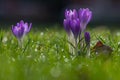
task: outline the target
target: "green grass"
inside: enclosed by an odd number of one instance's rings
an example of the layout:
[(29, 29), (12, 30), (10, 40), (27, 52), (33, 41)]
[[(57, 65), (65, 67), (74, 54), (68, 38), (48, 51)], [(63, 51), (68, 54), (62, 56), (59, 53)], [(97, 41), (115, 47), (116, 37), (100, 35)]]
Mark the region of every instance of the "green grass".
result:
[(24, 42), (24, 48), (21, 49), (18, 45), (17, 40), (12, 34), (12, 32), (8, 29), (1, 29), (0, 32), (0, 80), (119, 80), (120, 78), (120, 48), (119, 50), (120, 44), (120, 32), (118, 31), (111, 32), (109, 29), (90, 29), (86, 31), (90, 31), (91, 35), (91, 48), (95, 45), (98, 39), (101, 40), (107, 45), (111, 46), (113, 50), (113, 54), (109, 59), (105, 59), (101, 57), (97, 57), (95, 56), (90, 58), (82, 57), (84, 56), (79, 56), (75, 57), (70, 55), (68, 47), (67, 36), (64, 30), (63, 29), (55, 28), (48, 28), (38, 29), (32, 28), (31, 32), (25, 37)]

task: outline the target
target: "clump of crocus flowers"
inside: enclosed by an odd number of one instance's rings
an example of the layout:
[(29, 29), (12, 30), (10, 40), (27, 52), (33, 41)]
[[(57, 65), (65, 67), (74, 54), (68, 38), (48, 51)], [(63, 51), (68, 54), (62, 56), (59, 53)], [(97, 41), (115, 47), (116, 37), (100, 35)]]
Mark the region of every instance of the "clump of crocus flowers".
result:
[[(68, 39), (71, 44), (73, 45), (74, 49), (71, 53), (74, 54), (81, 54), (81, 53), (86, 51), (83, 51), (87, 49), (87, 55), (90, 55), (89, 51), (90, 49), (89, 50), (90, 46), (90, 36), (89, 32), (85, 32), (87, 24), (90, 22), (92, 16), (92, 12), (87, 8), (85, 9), (81, 9), (81, 8), (77, 11), (76, 9), (70, 10), (66, 10), (65, 13), (65, 18), (63, 22), (64, 26), (65, 29), (68, 35)], [(81, 35), (84, 35), (84, 42), (83, 40), (83, 36)], [(85, 47), (84, 45), (85, 43)], [(71, 48), (70, 49), (71, 51)]]
[(12, 32), (14, 35), (18, 40), (19, 45), (22, 47), (22, 46), (23, 42), (22, 44), (24, 36), (29, 32), (32, 26), (32, 23), (28, 24), (28, 23), (23, 21), (22, 19), (21, 21), (14, 26), (13, 24), (12, 27)]

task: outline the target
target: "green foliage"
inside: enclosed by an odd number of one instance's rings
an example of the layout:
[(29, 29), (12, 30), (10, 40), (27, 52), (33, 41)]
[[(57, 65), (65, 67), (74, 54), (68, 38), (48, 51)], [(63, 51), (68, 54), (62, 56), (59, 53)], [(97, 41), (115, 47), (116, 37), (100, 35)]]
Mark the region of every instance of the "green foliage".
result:
[(112, 33), (108, 30), (99, 31), (95, 30), (97, 29), (91, 30), (91, 39), (92, 37), (91, 44), (91, 48), (96, 44), (97, 40), (100, 40), (105, 44), (112, 47), (113, 51), (111, 56), (110, 56), (106, 59), (103, 57), (98, 57), (93, 53), (95, 52), (90, 53), (92, 54), (91, 58), (87, 58), (83, 56), (72, 56), (69, 51), (68, 44), (69, 44), (67, 38), (65, 31), (58, 28), (50, 29), (43, 29), (45, 30), (39, 29), (32, 29), (30, 33), (25, 37), (23, 46), (25, 47), (21, 48), (19, 46), (17, 40), (12, 34), (10, 30), (0, 30), (0, 80), (119, 80), (120, 78), (120, 51), (120, 32), (116, 32)]

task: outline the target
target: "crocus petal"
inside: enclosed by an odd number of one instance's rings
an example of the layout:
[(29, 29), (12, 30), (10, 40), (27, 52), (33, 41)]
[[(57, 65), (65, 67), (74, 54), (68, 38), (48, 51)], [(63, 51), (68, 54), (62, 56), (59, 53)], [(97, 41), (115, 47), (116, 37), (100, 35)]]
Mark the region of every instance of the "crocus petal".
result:
[(78, 14), (79, 12), (79, 18), (81, 21), (80, 25), (81, 25), (83, 33), (84, 31), (85, 30), (87, 25), (91, 19), (92, 15), (92, 12), (87, 8), (85, 9), (79, 9)]
[(66, 8), (65, 15), (66, 20), (67, 19), (71, 19), (72, 14), (72, 10), (67, 10)]
[(28, 29), (28, 23), (26, 23), (22, 26), (25, 28), (24, 32), (25, 34), (29, 32)]
[(16, 26), (13, 27), (12, 25), (12, 31), (15, 36), (20, 39), (20, 37), (21, 39), (24, 33), (24, 27), (20, 27)]
[(32, 24), (31, 22), (29, 26), (28, 32), (31, 30)]
[(21, 19), (20, 24), (24, 24), (24, 21), (22, 20)]
[(77, 19), (78, 18), (78, 14), (76, 10), (74, 8), (73, 10), (72, 14), (73, 13), (72, 17), (73, 19)]
[(16, 31), (16, 35), (18, 38), (22, 38), (22, 37), (24, 33), (24, 28), (22, 26), (21, 29), (22, 30)]
[(76, 38), (77, 38), (79, 33), (80, 33), (80, 24), (79, 19), (75, 19), (70, 21), (71, 30)]
[(82, 9), (80, 8), (78, 12), (79, 16), (79, 18), (83, 23), (83, 19), (85, 18), (83, 18), (85, 10), (86, 9)]
[(72, 10), (67, 10), (66, 8), (65, 14), (65, 18), (68, 19), (76, 19), (78, 16), (78, 14), (76, 10), (74, 8), (72, 12)]
[(63, 24), (65, 29), (69, 36), (70, 32), (70, 21), (68, 19), (64, 19), (64, 20)]
[(89, 11), (88, 7), (87, 9), (84, 9), (83, 20), (84, 23), (88, 24), (89, 20), (90, 21), (92, 14), (92, 13), (93, 12)]
[(20, 26), (19, 22), (18, 24), (17, 22), (17, 26)]
[(65, 18), (69, 18), (68, 17), (69, 12), (66, 8), (65, 13)]
[(32, 24), (31, 22), (29, 26), (28, 27), (28, 23), (26, 23), (23, 25), (25, 29), (24, 32), (26, 34), (29, 32), (32, 26)]

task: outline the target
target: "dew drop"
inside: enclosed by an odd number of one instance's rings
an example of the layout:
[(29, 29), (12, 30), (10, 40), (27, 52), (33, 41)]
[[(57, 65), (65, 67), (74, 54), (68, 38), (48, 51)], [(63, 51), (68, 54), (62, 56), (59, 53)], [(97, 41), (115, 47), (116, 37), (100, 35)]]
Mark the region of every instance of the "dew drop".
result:
[(56, 78), (60, 76), (61, 72), (59, 68), (55, 67), (53, 67), (50, 71), (51, 75)]
[(61, 49), (62, 52), (64, 52), (64, 49)]
[(69, 59), (67, 58), (64, 59), (65, 62), (69, 62)]
[(36, 47), (35, 50), (36, 53), (38, 51)]
[(8, 40), (6, 36), (5, 36), (2, 41), (4, 43), (8, 42), (6, 41)]
[(41, 32), (40, 35), (43, 36), (44, 34), (44, 32)]
[(45, 62), (46, 58), (44, 54), (42, 53), (41, 52), (40, 58), (42, 62)]
[(12, 61), (15, 62), (15, 60), (12, 56)]
[(119, 36), (120, 36), (120, 32), (117, 32), (116, 35)]

